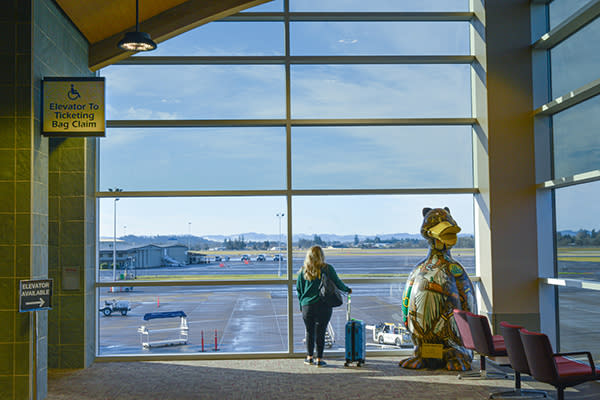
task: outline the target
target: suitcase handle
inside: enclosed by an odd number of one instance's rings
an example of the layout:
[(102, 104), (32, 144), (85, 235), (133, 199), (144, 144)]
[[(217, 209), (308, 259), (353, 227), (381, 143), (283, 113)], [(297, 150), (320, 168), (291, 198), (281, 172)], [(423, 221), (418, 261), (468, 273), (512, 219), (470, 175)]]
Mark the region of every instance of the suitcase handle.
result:
[(347, 321), (350, 321), (351, 302), (351, 296), (349, 293), (347, 296)]

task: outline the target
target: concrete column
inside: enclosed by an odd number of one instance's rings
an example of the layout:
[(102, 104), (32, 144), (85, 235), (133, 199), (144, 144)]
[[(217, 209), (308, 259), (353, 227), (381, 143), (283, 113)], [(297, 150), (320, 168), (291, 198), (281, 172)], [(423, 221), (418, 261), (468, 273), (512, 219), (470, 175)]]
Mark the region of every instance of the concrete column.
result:
[(530, 46), (531, 29), (530, 20), (530, 2), (526, 0), (485, 0), (470, 0), (478, 18), (472, 30), (473, 52), (477, 59), (473, 75), (474, 113), (480, 124), (475, 129), (475, 185), (481, 189), (475, 200), (476, 236), (478, 240), (476, 253), (481, 279), (479, 302), (480, 313), (487, 314), (495, 331), (502, 320), (524, 325), (531, 329), (539, 329), (538, 270), (534, 142), (532, 107), (532, 56)]

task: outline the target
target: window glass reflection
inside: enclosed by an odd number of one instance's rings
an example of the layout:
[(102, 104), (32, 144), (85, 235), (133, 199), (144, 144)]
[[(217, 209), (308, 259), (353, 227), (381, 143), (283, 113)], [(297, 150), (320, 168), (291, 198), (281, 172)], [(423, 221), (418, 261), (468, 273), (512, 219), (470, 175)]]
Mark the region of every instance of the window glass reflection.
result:
[(552, 29), (569, 17), (583, 6), (589, 3), (591, 0), (552, 0), (549, 5), (549, 13), (550, 29)]
[(555, 178), (571, 176), (580, 173), (600, 169), (600, 136), (598, 131), (600, 124), (600, 95), (556, 114), (552, 118), (553, 125), (554, 171)]
[(592, 22), (550, 50), (551, 67), (552, 75), (552, 94), (554, 98), (567, 94), (571, 91), (587, 84), (599, 78), (598, 67), (600, 63), (600, 53), (598, 50), (598, 42), (600, 42), (600, 18)]

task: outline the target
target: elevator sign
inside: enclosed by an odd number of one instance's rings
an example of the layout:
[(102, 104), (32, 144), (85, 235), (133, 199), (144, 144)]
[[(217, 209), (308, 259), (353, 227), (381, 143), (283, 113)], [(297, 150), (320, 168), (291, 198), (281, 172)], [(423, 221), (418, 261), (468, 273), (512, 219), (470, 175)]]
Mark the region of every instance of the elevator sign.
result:
[(46, 279), (42, 280), (35, 280), (19, 281), (19, 301), (20, 299), (19, 311), (24, 312), (42, 310), (46, 310), (52, 308), (51, 300), (52, 294), (52, 287), (53, 279)]
[(42, 82), (42, 105), (43, 109), (42, 118), (42, 133), (47, 136), (63, 137), (84, 136), (105, 136), (105, 82), (104, 77), (70, 78), (45, 77)]

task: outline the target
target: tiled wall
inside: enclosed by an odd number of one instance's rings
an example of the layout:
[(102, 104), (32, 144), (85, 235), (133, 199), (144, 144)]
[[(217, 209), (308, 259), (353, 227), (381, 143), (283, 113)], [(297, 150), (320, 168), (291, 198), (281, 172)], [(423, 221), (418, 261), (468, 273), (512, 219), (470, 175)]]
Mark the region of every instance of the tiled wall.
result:
[[(94, 356), (94, 303), (95, 225), (94, 194), (95, 139), (79, 138), (50, 138), (49, 143), (49, 161), (47, 169), (49, 183), (48, 206), (48, 276), (54, 280), (54, 307), (48, 314), (48, 368), (82, 368), (90, 365)], [(51, 0), (36, 0), (34, 39), (34, 70), (35, 98), (40, 98), (41, 81), (44, 77), (61, 76), (92, 76), (87, 68), (88, 44)], [(63, 273), (76, 273), (79, 278), (79, 289), (68, 289), (62, 283)]]
[[(50, 152), (49, 140), (40, 135), (41, 81), (42, 76), (85, 76), (91, 74), (87, 69), (87, 43), (71, 25), (52, 0), (4, 0), (0, 9), (0, 320), (0, 399), (30, 399), (30, 391), (41, 400), (47, 395), (47, 364), (54, 365), (62, 352), (59, 345), (58, 357), (54, 351), (49, 358), (48, 326), (68, 329), (72, 332), (63, 337), (64, 342), (71, 340), (79, 345), (72, 349), (64, 350), (71, 365), (83, 366), (89, 364), (93, 356), (93, 318), (84, 318), (87, 312), (84, 307), (93, 309), (93, 273), (85, 275), (86, 270), (93, 269), (94, 231), (88, 227), (94, 220), (93, 186), (94, 174), (93, 165), (95, 139), (75, 139), (65, 167), (62, 159), (54, 166), (55, 170), (75, 168), (83, 175), (74, 184), (78, 186), (77, 193), (84, 193), (76, 199), (72, 199), (73, 187), (63, 193), (65, 183), (48, 182), (49, 158), (56, 159)], [(56, 252), (49, 254), (48, 241), (56, 245), (52, 248), (60, 252), (59, 244), (71, 243), (70, 251), (62, 252), (68, 255), (81, 255), (76, 262), (81, 268), (82, 286), (74, 313), (78, 321), (60, 322), (61, 291)], [(46, 312), (18, 313), (18, 285), (20, 280), (47, 277), (55, 278), (54, 308)], [(55, 197), (60, 204), (64, 196), (71, 207), (67, 218), (82, 221), (83, 229), (55, 238), (65, 220), (54, 202), (49, 202), (49, 191), (59, 192)], [(49, 230), (49, 217), (58, 223), (58, 230)], [(49, 275), (49, 256), (55, 268)], [(75, 217), (73, 212), (82, 213)]]
[[(47, 190), (47, 179), (44, 174), (36, 174), (35, 169), (47, 162), (47, 140), (33, 134), (32, 103), (31, 18), (32, 9), (30, 1), (6, 0), (0, 8), (0, 99), (0, 341), (0, 399), (14, 399), (29, 398), (30, 365), (33, 355), (30, 351), (30, 325), (34, 314), (18, 312), (18, 280), (45, 276), (47, 268), (45, 235), (40, 231), (34, 231), (47, 225), (47, 202), (42, 198)], [(40, 312), (41, 343), (45, 338), (44, 312)], [(39, 361), (45, 365), (45, 352), (41, 352)]]

